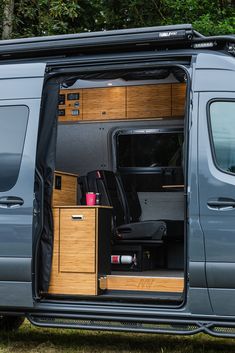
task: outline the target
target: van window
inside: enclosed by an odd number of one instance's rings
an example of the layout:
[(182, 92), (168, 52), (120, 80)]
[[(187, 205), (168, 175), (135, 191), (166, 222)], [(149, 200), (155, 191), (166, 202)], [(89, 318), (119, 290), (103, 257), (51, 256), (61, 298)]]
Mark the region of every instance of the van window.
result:
[(20, 168), (21, 161), (25, 137), (27, 126), (29, 109), (25, 106), (2, 106), (0, 109), (0, 171), (1, 169), (0, 178), (0, 191), (2, 192), (10, 190), (15, 184), (17, 180)]
[(183, 184), (182, 156), (183, 142), (183, 129), (172, 129), (171, 128), (158, 130), (122, 130), (116, 134), (116, 170), (120, 173), (125, 189), (135, 188), (137, 192), (157, 192), (166, 190), (162, 188), (166, 185), (179, 185)]
[(171, 133), (162, 133), (141, 134), (124, 134), (118, 136), (118, 167), (131, 167), (129, 168), (138, 167), (148, 167), (152, 168), (157, 167), (165, 167), (167, 166), (172, 167), (181, 166), (182, 160), (182, 154), (183, 134)]
[(210, 117), (211, 127), (214, 149), (214, 153), (216, 162), (219, 168), (226, 172), (235, 174), (235, 101), (217, 101), (210, 104)]

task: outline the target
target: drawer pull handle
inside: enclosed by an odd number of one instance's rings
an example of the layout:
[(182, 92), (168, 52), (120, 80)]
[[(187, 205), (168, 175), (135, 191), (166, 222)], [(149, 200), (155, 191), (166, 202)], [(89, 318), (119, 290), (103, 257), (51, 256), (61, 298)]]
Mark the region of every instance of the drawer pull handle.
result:
[(81, 221), (84, 220), (84, 216), (82, 215), (72, 215), (71, 219), (72, 217), (72, 221), (73, 220)]

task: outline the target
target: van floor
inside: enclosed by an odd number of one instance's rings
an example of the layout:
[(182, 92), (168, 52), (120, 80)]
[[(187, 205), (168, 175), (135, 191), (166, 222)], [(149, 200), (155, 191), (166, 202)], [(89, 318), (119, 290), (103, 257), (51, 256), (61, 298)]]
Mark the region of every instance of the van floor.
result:
[(182, 293), (184, 288), (184, 271), (162, 270), (156, 270), (154, 271), (134, 272), (114, 271), (109, 275), (107, 277), (107, 289), (110, 290), (134, 291), (157, 292), (165, 292)]

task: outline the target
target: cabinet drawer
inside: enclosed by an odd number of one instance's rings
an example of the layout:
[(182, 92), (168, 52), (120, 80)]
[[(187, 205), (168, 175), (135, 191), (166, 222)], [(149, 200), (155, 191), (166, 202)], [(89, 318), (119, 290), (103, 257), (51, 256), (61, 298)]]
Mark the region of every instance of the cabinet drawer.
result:
[(93, 273), (95, 272), (96, 256), (96, 244), (95, 209), (60, 209), (60, 238), (59, 261), (59, 272), (74, 272)]

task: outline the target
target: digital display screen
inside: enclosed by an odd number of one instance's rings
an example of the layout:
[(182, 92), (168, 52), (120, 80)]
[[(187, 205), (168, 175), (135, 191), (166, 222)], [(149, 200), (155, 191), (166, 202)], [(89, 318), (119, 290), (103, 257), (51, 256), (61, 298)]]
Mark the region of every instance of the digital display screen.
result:
[(79, 100), (80, 96), (79, 93), (71, 93), (67, 94), (67, 100)]

